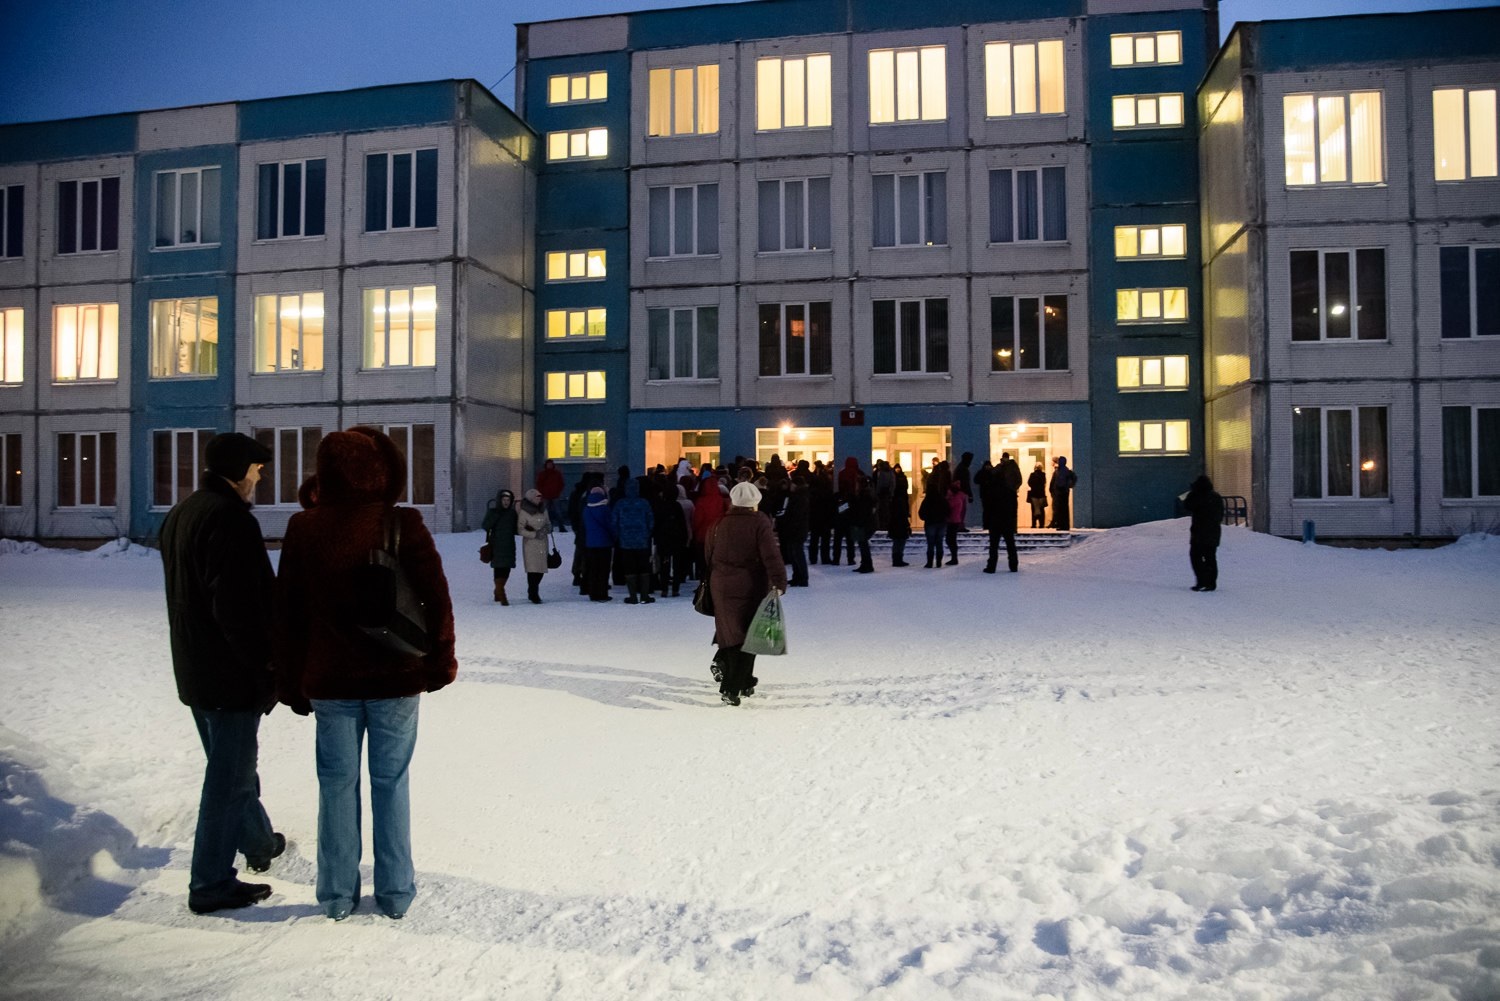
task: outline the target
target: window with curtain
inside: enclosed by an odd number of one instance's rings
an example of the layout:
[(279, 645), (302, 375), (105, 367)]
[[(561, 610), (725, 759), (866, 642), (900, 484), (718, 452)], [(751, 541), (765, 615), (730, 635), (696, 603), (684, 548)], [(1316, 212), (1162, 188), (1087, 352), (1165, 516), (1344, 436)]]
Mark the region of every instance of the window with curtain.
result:
[(322, 437), (322, 428), (318, 426), (295, 426), (291, 427), (252, 428), (251, 437), (271, 451), (273, 457), (270, 467), (257, 483), (255, 500), (256, 506), (290, 506), (299, 504), (298, 492), (302, 483), (312, 476), (316, 468), (316, 452)]
[(53, 307), (53, 382), (60, 383), (87, 380), (109, 381), (118, 379), (119, 325), (119, 308), (117, 303), (60, 304)]
[(1497, 143), (1497, 91), (1495, 87), (1465, 88), (1438, 88), (1433, 91), (1434, 157), (1435, 179), (1439, 181), (1458, 181), (1500, 177), (1500, 147)]
[(1041, 296), (997, 296), (991, 298), (991, 372), (1041, 371), (1064, 371), (1068, 369), (1068, 299), (1066, 295)]
[(1330, 341), (1341, 342), (1385, 340), (1387, 336), (1387, 294), (1384, 250), (1379, 248), (1354, 250), (1295, 250), (1290, 253), (1290, 285), (1292, 338), (1294, 342)]
[(985, 44), (986, 113), (989, 118), (1061, 114), (1065, 112), (1065, 62), (1063, 41), (1059, 39), (1021, 42), (998, 41)]
[(760, 132), (787, 129), (824, 128), (831, 126), (831, 56), (828, 52), (805, 55), (761, 58), (757, 60), (756, 73), (757, 128)]
[(0, 185), (0, 258), (11, 258), (24, 256), (25, 186), (20, 184)]
[(1025, 242), (1061, 242), (1067, 240), (1066, 170), (1061, 167), (1039, 168), (1005, 168), (989, 170), (990, 218), (989, 243), (994, 244)]
[(584, 73), (555, 75), (548, 77), (548, 105), (556, 105), (605, 101), (608, 96), (608, 80), (607, 73), (602, 71), (594, 71)]
[(158, 509), (168, 508), (185, 499), (196, 490), (199, 478), (206, 465), (206, 445), (215, 433), (214, 429), (156, 430), (152, 432), (152, 506)]
[(1287, 187), (1332, 184), (1375, 184), (1384, 182), (1384, 147), (1383, 94), (1379, 91), (1288, 95), (1283, 98), (1285, 175)]
[(256, 240), (265, 240), (325, 236), (326, 158), (307, 159), (258, 164), (257, 176)]
[(648, 381), (681, 380), (711, 380), (719, 378), (718, 357), (718, 308), (712, 306), (648, 309)]
[(62, 508), (90, 507), (113, 508), (117, 502), (117, 434), (113, 432), (66, 432), (57, 434), (57, 507)]
[(1448, 339), (1500, 336), (1500, 247), (1457, 246), (1440, 248), (1440, 280), (1441, 338)]
[(118, 251), (119, 221), (120, 177), (107, 177), (59, 181), (57, 185), (57, 253), (61, 255)]
[(810, 250), (827, 250), (831, 248), (831, 216), (830, 177), (765, 180), (758, 182), (758, 250), (763, 253)]
[(719, 253), (719, 222), (718, 183), (648, 188), (648, 256), (652, 258), (715, 255)]
[(713, 134), (719, 132), (719, 66), (714, 64), (683, 67), (655, 68), (648, 71), (648, 137), (658, 137)]
[(255, 335), (253, 371), (257, 373), (319, 371), (323, 369), (324, 323), (324, 295), (321, 291), (262, 295), (255, 297)]
[(601, 127), (595, 127), (565, 131), (549, 132), (546, 137), (547, 160), (550, 162), (585, 159), (601, 159), (607, 157), (609, 152), (608, 129)]
[(1368, 499), (1389, 497), (1388, 444), (1388, 410), (1383, 407), (1302, 407), (1293, 407), (1292, 421), (1293, 443), (1293, 499)]
[(370, 233), (432, 228), (437, 226), (438, 155), (436, 148), (366, 154), (365, 161), (365, 231)]
[(832, 310), (830, 301), (790, 303), (762, 303), (758, 310), (759, 376), (764, 377), (832, 374), (831, 324)]
[(1500, 406), (1464, 406), (1442, 407), (1443, 497), (1450, 499), (1468, 499), (1500, 497)]
[(872, 243), (876, 247), (947, 245), (946, 209), (947, 200), (945, 171), (908, 174), (875, 174), (872, 178)]
[(363, 341), (362, 368), (368, 370), (403, 367), (435, 367), (436, 319), (437, 307), (435, 286), (424, 286), (364, 289), (363, 294)]
[(946, 46), (927, 46), (916, 48), (886, 49), (871, 50), (868, 55), (870, 122), (874, 124), (945, 120), (947, 116), (946, 89)]
[(20, 384), (24, 377), (24, 347), (25, 311), (18, 307), (0, 309), (0, 384)]
[(393, 440), (404, 459), (407, 469), (407, 487), (396, 502), (431, 506), (435, 501), (436, 463), (435, 442), (435, 425), (428, 423), (384, 425), (381, 430)]
[(874, 374), (941, 374), (949, 371), (948, 300), (943, 298), (911, 300), (874, 300), (873, 307)]

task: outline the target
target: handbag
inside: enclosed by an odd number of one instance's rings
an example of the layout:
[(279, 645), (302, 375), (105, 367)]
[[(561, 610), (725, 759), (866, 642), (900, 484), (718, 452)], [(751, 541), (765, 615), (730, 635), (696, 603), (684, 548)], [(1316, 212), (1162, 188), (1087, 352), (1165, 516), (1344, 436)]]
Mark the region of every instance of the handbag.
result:
[(400, 526), (398, 511), (392, 507), (383, 513), (382, 547), (369, 550), (367, 562), (356, 568), (352, 591), (354, 597), (356, 624), (363, 633), (389, 652), (405, 656), (427, 655), (431, 648), (424, 603), (411, 585), (399, 562)]
[(692, 601), (693, 608), (700, 614), (712, 617), (715, 613), (708, 575), (706, 571), (703, 578), (699, 580), (693, 594)]
[(749, 654), (774, 656), (787, 654), (787, 647), (784, 614), (779, 594), (773, 589), (761, 602), (746, 631), (746, 637), (741, 648), (743, 652)]
[(549, 542), (551, 547), (546, 559), (546, 564), (549, 569), (556, 569), (560, 567), (562, 563), (562, 557), (556, 546), (555, 541), (549, 532)]
[(479, 550), (479, 558), (482, 563), (488, 564), (492, 562), (493, 550), (491, 544), (487, 542), (482, 544)]

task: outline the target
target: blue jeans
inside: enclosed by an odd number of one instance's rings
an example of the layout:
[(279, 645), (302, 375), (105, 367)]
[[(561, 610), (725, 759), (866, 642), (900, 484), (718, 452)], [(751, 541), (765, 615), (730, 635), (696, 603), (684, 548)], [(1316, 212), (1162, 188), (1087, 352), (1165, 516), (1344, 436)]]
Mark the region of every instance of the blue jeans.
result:
[(274, 849), (273, 829), (259, 798), (260, 788), (257, 770), (259, 711), (194, 710), (193, 715), (207, 759), (201, 794), (190, 871), (190, 892), (216, 891), (233, 883), (237, 875), (234, 863), (237, 851), (250, 855), (269, 855)]
[(316, 719), (316, 766), (320, 787), (316, 893), (317, 901), (330, 916), (351, 911), (360, 899), (361, 821), (361, 749), (368, 735), (374, 858), (374, 883), (376, 904), (388, 915), (404, 914), (415, 895), (415, 874), (411, 857), (409, 771), (417, 733), (419, 696), (378, 700), (311, 700)]

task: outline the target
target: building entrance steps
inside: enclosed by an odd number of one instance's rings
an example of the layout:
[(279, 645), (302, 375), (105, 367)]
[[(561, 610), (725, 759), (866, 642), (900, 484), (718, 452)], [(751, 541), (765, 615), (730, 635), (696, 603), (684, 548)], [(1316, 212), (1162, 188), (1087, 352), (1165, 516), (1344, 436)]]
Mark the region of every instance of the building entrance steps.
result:
[[(1048, 530), (1024, 530), (1017, 533), (1016, 540), (1018, 552), (1033, 552), (1068, 548), (1094, 530), (1078, 530), (1063, 532)], [(957, 542), (960, 556), (987, 558), (989, 533), (984, 529), (973, 528), (958, 535)], [(891, 548), (889, 536), (883, 532), (877, 532), (870, 539), (871, 553), (889, 553)], [(905, 550), (909, 561), (914, 553), (925, 551), (925, 537), (919, 529), (907, 542)], [(948, 552), (944, 540), (944, 553)], [(1001, 549), (1003, 555), (1004, 546), (1002, 540)]]

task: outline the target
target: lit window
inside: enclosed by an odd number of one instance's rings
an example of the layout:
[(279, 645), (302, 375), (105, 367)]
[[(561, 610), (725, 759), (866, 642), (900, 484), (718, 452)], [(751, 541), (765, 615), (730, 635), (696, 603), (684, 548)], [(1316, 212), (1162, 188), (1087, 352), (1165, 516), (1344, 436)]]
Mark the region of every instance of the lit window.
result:
[(363, 293), (363, 315), (364, 323), (362, 368), (367, 370), (402, 367), (435, 367), (436, 321), (436, 286), (427, 286), (365, 289)]
[(1453, 499), (1500, 498), (1500, 408), (1493, 406), (1465, 406), (1443, 406), (1442, 416), (1443, 497)]
[(607, 73), (600, 71), (586, 73), (550, 76), (548, 83), (548, 104), (553, 105), (603, 101), (607, 99)]
[(288, 506), (298, 504), (300, 485), (316, 472), (316, 452), (323, 436), (321, 426), (301, 427), (253, 428), (251, 434), (256, 441), (272, 452), (272, 460), (256, 485), (255, 502), (256, 506)]
[(24, 185), (15, 185), (0, 185), (0, 258), (12, 258), (24, 256)]
[(991, 298), (991, 372), (1040, 371), (1065, 371), (1069, 368), (1068, 347), (1068, 300), (1066, 295), (1042, 296), (999, 296)]
[(872, 177), (872, 241), (874, 247), (919, 246), (941, 246), (947, 244), (946, 210), (947, 206), (946, 173), (940, 171), (915, 174), (877, 174)]
[(601, 307), (594, 308), (562, 309), (547, 310), (545, 314), (545, 327), (547, 339), (555, 340), (559, 339), (602, 338), (606, 336), (606, 309)]
[(1158, 288), (1154, 289), (1117, 289), (1117, 322), (1124, 324), (1143, 323), (1184, 322), (1187, 318), (1187, 288)]
[(168, 508), (185, 499), (193, 493), (206, 463), (205, 455), (207, 443), (216, 433), (211, 429), (158, 430), (152, 431), (152, 453), (153, 485), (152, 506), (159, 509)]
[(437, 226), (437, 150), (433, 148), (412, 151), (368, 154), (366, 158), (365, 185), (365, 232), (378, 232), (433, 228)]
[(57, 253), (61, 255), (91, 252), (109, 252), (118, 250), (120, 177), (111, 177), (62, 181), (58, 182), (57, 229)]
[(1189, 422), (1185, 420), (1163, 420), (1159, 421), (1119, 421), (1119, 454), (1166, 455), (1188, 454), (1189, 449)]
[(1119, 356), (1117, 360), (1117, 386), (1121, 391), (1138, 392), (1187, 389), (1189, 381), (1187, 356)]
[(584, 159), (600, 159), (608, 156), (608, 134), (607, 129), (600, 127), (585, 129), (547, 133), (547, 160), (558, 161)]
[(801, 179), (765, 180), (758, 182), (759, 242), (759, 252), (826, 250), (831, 248), (831, 212), (830, 179), (826, 177)]
[(220, 238), (221, 169), (217, 167), (161, 171), (156, 173), (154, 248), (160, 248), (219, 244)]
[(381, 430), (391, 439), (405, 459), (407, 470), (407, 488), (395, 502), (427, 505), (435, 503), (436, 462), (435, 439), (435, 425), (428, 423), (384, 425)]
[(648, 257), (654, 258), (715, 255), (719, 253), (719, 212), (717, 183), (666, 187), (648, 188)]
[(24, 309), (12, 307), (0, 309), (0, 384), (20, 384), (24, 378)]
[(948, 300), (941, 298), (921, 300), (874, 300), (873, 305), (873, 320), (874, 374), (946, 374), (949, 368)]
[(1445, 88), (1433, 90), (1435, 176), (1438, 181), (1497, 177), (1500, 173), (1500, 151), (1497, 147), (1497, 90), (1492, 87), (1479, 89)]
[(577, 251), (550, 251), (546, 253), (546, 281), (551, 282), (595, 280), (606, 278), (606, 252), (603, 248)]
[(1383, 112), (1381, 91), (1365, 91), (1345, 93), (1288, 95), (1283, 98), (1286, 182), (1288, 186), (1383, 182)]
[(1060, 114), (1064, 112), (1065, 70), (1063, 41), (1045, 40), (1038, 42), (989, 42), (985, 47), (986, 81), (986, 115), (991, 118), (1043, 114)]
[(1169, 127), (1181, 127), (1184, 123), (1184, 100), (1182, 94), (1158, 94), (1154, 95), (1120, 95), (1113, 98), (1113, 126), (1115, 130), (1150, 129)]
[(1353, 498), (1389, 498), (1388, 444), (1388, 413), (1386, 407), (1331, 407), (1299, 406), (1292, 409), (1293, 499)]
[(1181, 64), (1182, 58), (1181, 31), (1165, 31), (1133, 34), (1114, 34), (1110, 36), (1111, 56), (1111, 65), (1116, 68), (1147, 65), (1162, 65)]
[(323, 367), (324, 325), (324, 294), (320, 292), (260, 295), (255, 298), (255, 326), (254, 371), (258, 373), (285, 371), (321, 371)]
[(998, 169), (989, 171), (990, 213), (990, 244), (1022, 242), (1061, 242), (1067, 239), (1067, 216), (1065, 170), (1061, 167), (1048, 167), (1037, 169)]
[(18, 433), (0, 434), (0, 507), (20, 507), (24, 504), (23, 483), (23, 458), (22, 435)]
[(824, 53), (793, 57), (768, 57), (757, 60), (757, 129), (763, 131), (797, 128), (822, 128), (831, 126), (831, 55)]
[(1384, 249), (1375, 248), (1355, 250), (1298, 250), (1290, 252), (1290, 285), (1292, 341), (1365, 341), (1386, 339), (1387, 306)]
[(52, 332), (53, 348), (53, 381), (58, 383), (77, 381), (110, 381), (118, 378), (118, 356), (119, 346), (118, 305), (114, 303), (58, 305), (54, 307)]
[(914, 121), (941, 121), (946, 119), (946, 49), (943, 45), (917, 48), (873, 50), (869, 51), (870, 122), (874, 124)]
[(648, 310), (648, 380), (713, 380), (719, 377), (718, 364), (719, 333), (717, 307), (690, 307), (686, 308)]
[(1154, 258), (1182, 258), (1186, 256), (1186, 226), (1181, 224), (1155, 226), (1115, 226), (1115, 254), (1117, 259)]
[(766, 377), (805, 375), (827, 375), (832, 373), (832, 346), (831, 341), (832, 305), (830, 301), (800, 303), (764, 303), (759, 306), (759, 376)]
[(185, 299), (153, 300), (150, 304), (150, 377), (155, 378), (204, 377), (217, 375), (218, 325), (218, 302), (216, 297)]
[(1500, 337), (1500, 247), (1468, 246), (1440, 247), (1440, 278), (1441, 338)]
[(546, 457), (557, 461), (574, 460), (603, 460), (606, 456), (606, 433), (602, 430), (578, 430), (574, 431), (549, 431), (546, 435)]
[(256, 224), (256, 240), (266, 240), (323, 236), (325, 232), (326, 158), (314, 158), (258, 164)]
[(649, 75), (648, 135), (652, 137), (713, 134), (719, 132), (719, 68), (715, 63), (697, 66), (651, 69)]
[(88, 507), (111, 508), (117, 505), (117, 436), (115, 432), (65, 432), (57, 435), (57, 507), (62, 508)]
[(545, 373), (545, 399), (550, 403), (597, 401), (606, 399), (606, 373), (600, 369), (595, 371), (554, 371)]

